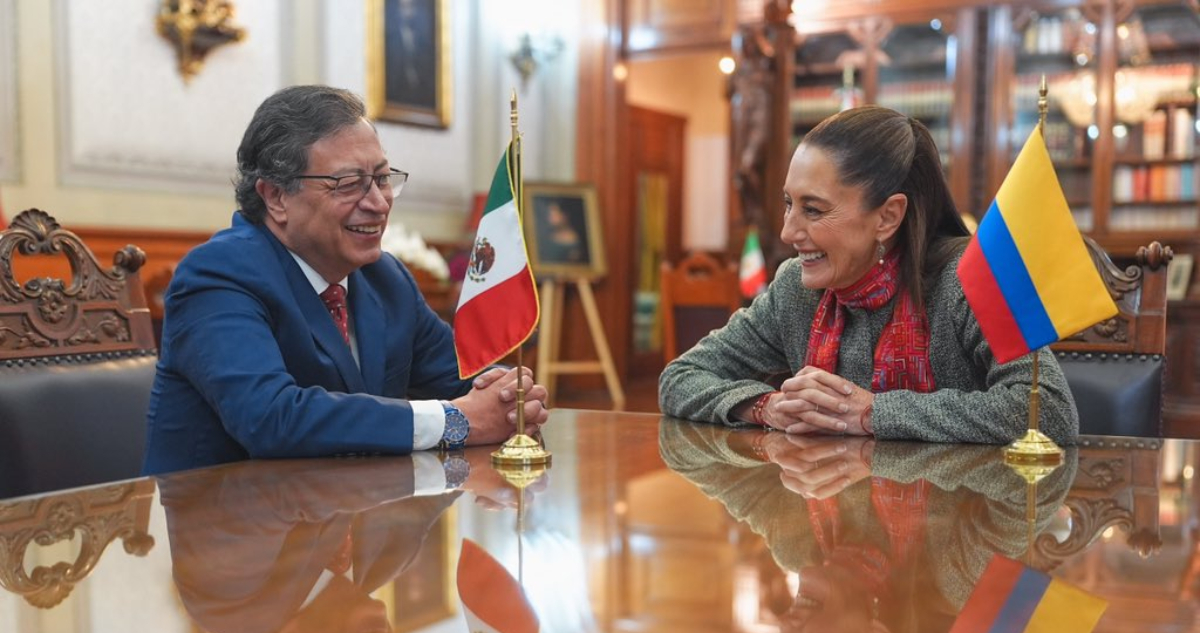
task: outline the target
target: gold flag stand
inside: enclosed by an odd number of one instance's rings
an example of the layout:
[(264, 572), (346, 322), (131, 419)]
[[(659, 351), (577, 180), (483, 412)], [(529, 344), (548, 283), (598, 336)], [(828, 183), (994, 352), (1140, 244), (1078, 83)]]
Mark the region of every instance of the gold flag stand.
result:
[[(1028, 420), (1028, 429), (1025, 435), (1006, 448), (1004, 453), (1006, 462), (1010, 465), (1032, 485), (1062, 463), (1064, 452), (1051, 439), (1040, 431), (1039, 350), (1032, 350), (1032, 382)], [(1044, 74), (1040, 81), (1038, 102), (1039, 116), (1039, 129), (1043, 128), (1048, 108), (1046, 79)], [(1032, 477), (1045, 468), (1050, 469), (1030, 481)]]
[[(524, 487), (539, 477), (550, 464), (552, 456), (539, 442), (525, 433), (525, 418), (524, 414), (525, 396), (524, 378), (520, 371), (524, 367), (523, 356), (523, 345), (518, 345), (517, 350), (518, 377), (516, 410), (517, 418), (517, 433), (491, 454), (492, 463), (511, 484), (517, 481), (525, 481), (524, 485), (517, 486), (520, 494), (519, 502), (523, 497)], [(515, 89), (511, 92), (510, 115), (512, 142), (512, 156), (509, 162), (509, 181), (514, 184), (514, 203), (518, 212), (518, 224), (522, 224), (521, 211), (523, 196), (523, 175), (521, 169), (521, 142), (518, 126), (517, 96)], [(505, 473), (503, 469), (517, 469), (512, 473)], [(531, 470), (523, 472), (533, 467), (544, 467), (536, 469), (536, 474)]]

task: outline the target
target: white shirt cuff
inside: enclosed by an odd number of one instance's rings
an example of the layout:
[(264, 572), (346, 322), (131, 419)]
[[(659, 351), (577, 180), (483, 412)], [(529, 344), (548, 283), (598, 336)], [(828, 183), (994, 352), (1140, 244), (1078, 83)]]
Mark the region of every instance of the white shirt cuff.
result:
[(413, 427), (414, 431), (413, 444), (413, 451), (426, 450), (435, 447), (442, 438), (445, 428), (445, 411), (440, 400), (425, 400), (423, 401), (410, 401), (413, 417)]
[(440, 460), (433, 453), (425, 452), (417, 452), (412, 455), (414, 467), (414, 496), (428, 496), (446, 493), (446, 481), (445, 472)]

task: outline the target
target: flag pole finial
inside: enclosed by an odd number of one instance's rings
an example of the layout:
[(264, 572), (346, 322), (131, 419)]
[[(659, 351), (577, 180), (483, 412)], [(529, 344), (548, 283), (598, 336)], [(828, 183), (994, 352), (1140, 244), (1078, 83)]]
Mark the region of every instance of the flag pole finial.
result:
[(1042, 74), (1039, 82), (1038, 111), (1038, 129), (1044, 136), (1044, 126), (1048, 111), (1048, 88), (1046, 75)]
[(519, 135), (518, 128), (518, 117), (517, 94), (515, 88), (513, 88), (510, 97), (510, 120), (512, 141), (516, 141)]

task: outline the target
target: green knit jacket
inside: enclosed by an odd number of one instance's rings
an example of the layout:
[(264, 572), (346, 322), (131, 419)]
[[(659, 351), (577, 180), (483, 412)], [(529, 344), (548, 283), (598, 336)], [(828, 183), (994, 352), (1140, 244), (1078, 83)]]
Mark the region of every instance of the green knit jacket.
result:
[[(930, 329), (930, 359), (936, 390), (931, 393), (896, 390), (876, 394), (871, 421), (877, 438), (942, 442), (1007, 443), (1025, 434), (1032, 379), (1032, 361), (1029, 355), (1002, 365), (997, 363), (968, 304), (956, 274), (957, 257), (927, 286), (925, 307)], [(714, 331), (666, 367), (659, 380), (659, 405), (665, 415), (692, 420), (737, 425), (745, 422), (730, 418), (733, 408), (773, 389), (770, 381), (793, 375), (804, 367), (812, 320), (823, 291), (802, 287), (800, 263), (794, 258), (784, 261), (766, 292), (733, 315), (725, 327)], [(836, 373), (865, 389), (871, 389), (874, 350), (896, 302), (895, 298), (878, 310), (848, 309)], [(1041, 430), (1062, 446), (1074, 444), (1079, 430), (1078, 413), (1061, 369), (1050, 349), (1039, 350)]]

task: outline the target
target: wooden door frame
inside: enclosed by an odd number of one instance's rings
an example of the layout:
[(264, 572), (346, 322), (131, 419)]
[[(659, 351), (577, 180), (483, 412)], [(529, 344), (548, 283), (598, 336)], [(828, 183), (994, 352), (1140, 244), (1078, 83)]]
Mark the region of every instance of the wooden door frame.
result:
[[(682, 116), (631, 104), (626, 104), (626, 121), (630, 128), (629, 140), (621, 160), (623, 185), (626, 197), (622, 207), (636, 212), (638, 204), (637, 176), (640, 169), (651, 168), (666, 172), (668, 180), (668, 202), (665, 259), (673, 263), (682, 259), (684, 157), (686, 141), (687, 118)], [(678, 144), (669, 143), (662, 161), (642, 162), (647, 156), (638, 151), (639, 139), (645, 139), (647, 134), (635, 135), (638, 118), (651, 118), (670, 134), (679, 134)], [(624, 374), (633, 379), (657, 376), (665, 365), (662, 349), (655, 352), (637, 353), (633, 352), (633, 327), (628, 323), (630, 335), (627, 342), (628, 358)], [(639, 218), (635, 212), (626, 213), (627, 233), (617, 238), (630, 245), (634, 244), (638, 231)], [(626, 286), (627, 294), (631, 294), (638, 253), (631, 247), (626, 249), (630, 275)], [(631, 309), (626, 320), (632, 322), (633, 302), (630, 298)]]

